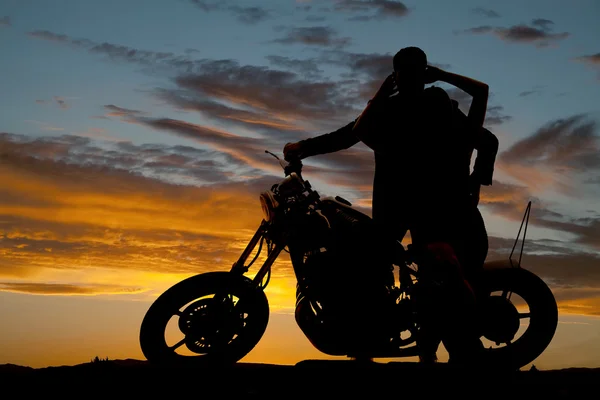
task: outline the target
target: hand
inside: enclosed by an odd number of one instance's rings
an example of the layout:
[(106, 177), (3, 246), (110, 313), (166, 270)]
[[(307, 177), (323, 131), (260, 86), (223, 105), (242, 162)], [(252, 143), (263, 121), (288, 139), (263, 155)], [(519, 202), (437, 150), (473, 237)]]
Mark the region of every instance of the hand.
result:
[(432, 66), (428, 66), (425, 72), (425, 84), (430, 84), (442, 79), (443, 73), (444, 71), (436, 67)]
[(283, 151), (284, 157), (285, 160), (289, 162), (293, 160), (303, 159), (302, 145), (298, 142), (294, 142), (296, 143), (287, 143), (284, 147)]
[(396, 85), (394, 76), (394, 72), (386, 78), (377, 92), (374, 97), (374, 99), (381, 99), (386, 98), (390, 96), (395, 92), (394, 88)]

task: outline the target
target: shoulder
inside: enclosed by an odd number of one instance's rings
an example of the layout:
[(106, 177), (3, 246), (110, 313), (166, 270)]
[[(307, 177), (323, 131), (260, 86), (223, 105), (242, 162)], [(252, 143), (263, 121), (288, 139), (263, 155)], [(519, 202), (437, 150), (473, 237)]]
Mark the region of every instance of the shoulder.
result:
[(438, 112), (451, 113), (454, 107), (448, 94), (445, 90), (439, 87), (434, 86), (424, 89), (424, 96), (425, 106), (430, 110), (434, 112)]
[(451, 102), (450, 96), (448, 94), (443, 88), (432, 86), (425, 89), (423, 94), (426, 101), (430, 102), (448, 104)]
[(449, 97), (448, 93), (442, 88), (437, 86), (432, 86), (425, 88), (424, 91), (427, 95), (433, 95), (444, 96)]

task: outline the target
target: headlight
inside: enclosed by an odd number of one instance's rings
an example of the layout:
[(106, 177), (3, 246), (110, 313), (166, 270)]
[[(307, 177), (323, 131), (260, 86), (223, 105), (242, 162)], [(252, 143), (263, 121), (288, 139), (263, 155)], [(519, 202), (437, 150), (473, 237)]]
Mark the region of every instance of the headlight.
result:
[(273, 192), (268, 191), (260, 194), (260, 201), (263, 213), (264, 220), (268, 222), (273, 220), (275, 215), (275, 211), (279, 204), (275, 198)]

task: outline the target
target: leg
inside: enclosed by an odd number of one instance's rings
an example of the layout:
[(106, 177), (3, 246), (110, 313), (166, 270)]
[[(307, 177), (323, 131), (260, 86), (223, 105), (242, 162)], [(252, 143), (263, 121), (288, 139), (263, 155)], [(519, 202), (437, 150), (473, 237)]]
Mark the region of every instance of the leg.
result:
[(488, 237), (484, 221), (479, 209), (475, 207), (473, 208), (469, 225), (469, 230), (467, 234), (467, 242), (471, 245), (468, 247), (472, 250), (465, 254), (465, 274), (466, 278), (471, 284), (478, 298), (479, 296), (477, 282), (488, 254)]
[(444, 285), (440, 287), (437, 305), (437, 311), (433, 314), (438, 316), (438, 325), (440, 336), (449, 354), (451, 363), (466, 363), (476, 361), (483, 348), (475, 329), (476, 309), (476, 299), (474, 290), (466, 278), (464, 271), (452, 246), (445, 244), (436, 243), (429, 246), (430, 253), (435, 259), (429, 261), (437, 267), (435, 273), (440, 275)]
[(446, 243), (429, 243), (426, 247), (426, 253), (421, 262), (421, 273), (419, 285), (423, 284), (418, 300), (421, 325), (419, 346), (422, 350), (421, 360), (425, 362), (435, 359), (434, 354), (442, 340), (453, 362), (460, 362), (472, 360), (477, 356), (482, 347), (479, 337), (475, 334), (474, 324), (475, 314), (475, 298), (473, 290), (465, 278), (460, 264), (452, 246)]

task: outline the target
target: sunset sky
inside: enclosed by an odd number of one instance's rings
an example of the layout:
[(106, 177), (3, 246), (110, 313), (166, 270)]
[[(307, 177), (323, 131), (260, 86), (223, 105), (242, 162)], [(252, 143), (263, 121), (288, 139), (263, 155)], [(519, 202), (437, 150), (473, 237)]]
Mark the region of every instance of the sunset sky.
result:
[[(482, 189), (481, 209), (490, 235), (490, 259), (505, 258), (510, 252), (529, 199), (533, 202), (523, 265), (549, 283), (559, 303), (560, 321), (554, 342), (535, 363), (538, 368), (600, 367), (600, 60), (600, 2), (593, 0), (466, 1), (308, 0), (104, 0), (2, 0), (0, 6), (0, 362), (38, 367), (86, 362), (95, 357), (143, 359), (137, 340), (141, 321), (152, 301), (172, 284), (197, 273), (229, 269), (262, 220), (258, 194), (283, 178), (281, 168), (265, 149), (281, 155), (284, 144), (335, 130), (357, 117), (392, 68), (392, 56), (403, 46), (421, 46), (432, 65), (486, 82), (491, 91), (486, 125), (500, 140), (493, 185)], [(325, 358), (302, 335), (293, 318), (295, 282), (287, 252), (276, 261), (267, 291), (272, 316), (265, 337), (243, 361), (292, 364), (307, 358)], [(361, 143), (350, 149), (305, 160), (304, 175), (322, 195), (341, 195), (370, 215), (374, 154)], [(439, 83), (467, 111), (470, 100), (468, 94)]]

